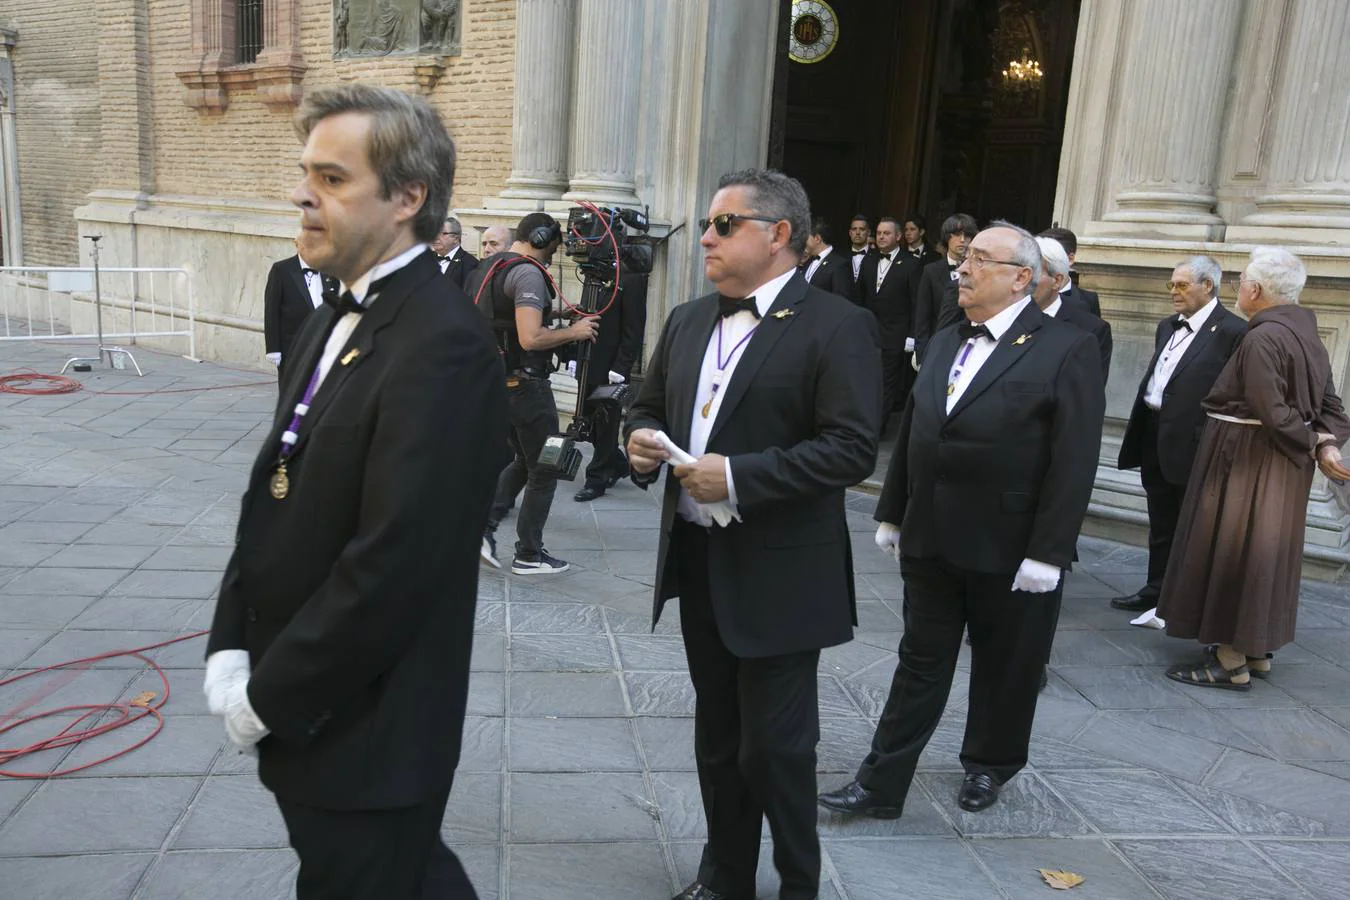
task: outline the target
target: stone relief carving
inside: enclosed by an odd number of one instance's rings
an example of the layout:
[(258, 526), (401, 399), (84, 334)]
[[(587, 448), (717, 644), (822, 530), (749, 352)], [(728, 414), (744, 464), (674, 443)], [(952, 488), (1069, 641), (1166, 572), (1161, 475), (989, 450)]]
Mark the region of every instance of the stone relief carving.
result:
[(421, 11), (421, 49), (449, 50), (453, 48), (457, 53), (460, 43), (460, 0), (422, 0)]
[(432, 53), (439, 55), (458, 55), (460, 47), (462, 0), (333, 0), (333, 51), (335, 56), (354, 57), (379, 56), (394, 54)]

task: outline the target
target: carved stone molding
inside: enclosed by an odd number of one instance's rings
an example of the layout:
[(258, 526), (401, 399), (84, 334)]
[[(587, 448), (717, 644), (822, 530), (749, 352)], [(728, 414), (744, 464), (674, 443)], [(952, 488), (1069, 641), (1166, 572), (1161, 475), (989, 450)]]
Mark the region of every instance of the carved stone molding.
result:
[(440, 57), (428, 62), (414, 64), (414, 70), (421, 94), (430, 94), (444, 74), (447, 67), (447, 57)]
[(205, 116), (222, 115), (228, 107), (230, 91), (255, 90), (263, 103), (272, 111), (287, 112), (299, 104), (303, 94), (301, 85), (306, 67), (300, 45), (299, 0), (268, 0), (263, 7), (263, 46), (253, 63), (239, 63), (236, 31), (235, 0), (191, 0), (191, 17), (193, 66), (174, 72), (186, 88), (185, 103)]

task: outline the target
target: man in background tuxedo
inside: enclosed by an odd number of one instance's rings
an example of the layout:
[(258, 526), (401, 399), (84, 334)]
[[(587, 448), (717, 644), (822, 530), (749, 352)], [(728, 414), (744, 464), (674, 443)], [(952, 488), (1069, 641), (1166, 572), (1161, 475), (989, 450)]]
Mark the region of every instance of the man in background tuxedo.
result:
[(857, 280), (862, 260), (873, 251), (870, 241), (871, 235), (871, 229), (868, 219), (861, 214), (856, 214), (851, 221), (849, 229), (850, 248), (849, 253), (853, 280)]
[[(223, 576), (207, 648), (206, 699), (234, 744), (257, 747), (259, 778), (274, 794), (300, 863), (296, 886), (298, 900), (472, 900), (476, 895), (457, 859), (441, 840), (440, 830), (459, 755), (468, 688), (480, 539), (496, 474), (505, 462), (506, 416), (501, 364), (485, 320), (443, 276), (428, 248), (444, 218), (454, 173), (454, 146), (437, 113), (418, 95), (358, 83), (308, 92), (296, 119), (305, 142), (294, 202), (301, 210), (303, 257), (341, 280), (342, 293), (306, 321), (283, 380), (277, 415), (247, 481), (233, 553)], [(385, 170), (373, 168), (370, 147), (379, 139)]]
[(439, 258), (440, 270), (455, 284), (462, 289), (468, 276), (477, 265), (479, 260), (461, 246), (462, 228), (458, 219), (454, 217), (447, 217), (432, 248)]
[(883, 373), (883, 431), (892, 411), (903, 406), (911, 383), (912, 368), (906, 363), (906, 354), (914, 351), (915, 342), (911, 335), (912, 317), (912, 270), (919, 265), (918, 260), (900, 248), (900, 225), (894, 218), (884, 217), (877, 224), (875, 234), (877, 252), (863, 258), (853, 296), (854, 301), (875, 314), (880, 329)]
[(938, 724), (947, 701), (964, 632), (968, 629), (972, 650), (969, 702), (961, 759), (965, 774), (957, 802), (972, 813), (996, 803), (1000, 787), (1025, 765), (1037, 696), (1058, 609), (1058, 584), (1071, 561), (1092, 488), (1104, 411), (1097, 343), (1090, 334), (1042, 314), (1031, 299), (1042, 257), (1030, 233), (996, 222), (974, 238), (960, 271), (960, 302), (970, 322), (940, 331), (933, 339), (906, 412), (876, 513), (878, 546), (898, 554), (905, 585), (905, 624), (895, 676), (871, 747), (852, 783), (820, 796), (822, 806), (843, 813), (892, 818), (900, 815), (921, 753)]
[(811, 233), (806, 240), (805, 253), (800, 266), (806, 281), (814, 286), (847, 299), (851, 299), (853, 284), (850, 260), (834, 250), (832, 243), (832, 229), (824, 218), (818, 217), (812, 221)]
[(922, 364), (928, 343), (937, 331), (964, 318), (958, 303), (958, 277), (955, 271), (964, 259), (968, 243), (979, 231), (975, 218), (960, 212), (949, 217), (942, 223), (941, 242), (946, 248), (945, 266), (941, 260), (924, 265), (919, 281), (914, 308), (915, 361)]
[(1113, 608), (1138, 612), (1156, 608), (1189, 475), (1205, 424), (1201, 404), (1247, 331), (1247, 321), (1227, 310), (1218, 300), (1222, 271), (1218, 263), (1209, 256), (1195, 256), (1178, 263), (1167, 286), (1175, 313), (1159, 322), (1155, 335), (1155, 352), (1141, 380), (1117, 459), (1120, 470), (1139, 467), (1147, 502), (1149, 521), (1149, 555), (1147, 583), (1133, 594), (1111, 600)]
[[(637, 482), (652, 483), (669, 455), (655, 436), (661, 430), (697, 462), (673, 467), (664, 491), (652, 624), (669, 598), (679, 596), (681, 628), (696, 696), (695, 753), (709, 833), (696, 879), (675, 900), (748, 900), (753, 897), (763, 818), (768, 817), (783, 900), (814, 900), (819, 891), (820, 851), (814, 807), (816, 748), (819, 738), (816, 674), (821, 648), (849, 641), (855, 619), (852, 565), (844, 503), (845, 489), (869, 475), (875, 465), (880, 407), (880, 364), (873, 317), (831, 294), (808, 285), (796, 269), (810, 226), (810, 204), (800, 183), (776, 171), (748, 170), (723, 176), (702, 226), (706, 275), (719, 291), (680, 305), (670, 313), (628, 422), (630, 459)], [(707, 504), (725, 504), (737, 517), (717, 525)]]
[[(642, 348), (645, 330), (648, 275), (623, 271), (620, 276), (618, 293), (600, 318), (595, 342), (591, 347), (587, 383), (584, 389), (588, 397), (598, 387), (628, 383)], [(586, 469), (584, 486), (573, 497), (578, 502), (588, 502), (602, 496), (608, 488), (629, 475), (629, 463), (619, 444), (621, 408), (613, 404), (596, 409), (592, 437), (593, 455)]]
[(1098, 343), (1101, 361), (1103, 388), (1109, 375), (1113, 344), (1111, 329), (1109, 324), (1078, 306), (1064, 302), (1060, 289), (1069, 279), (1069, 260), (1059, 241), (1043, 236), (1035, 238), (1042, 255), (1042, 264), (1034, 295), (1035, 303), (1046, 315), (1080, 328), (1092, 334)]
[(278, 369), (279, 381), (282, 375), (282, 366), (302, 326), (312, 312), (323, 304), (323, 293), (336, 287), (336, 280), (319, 272), (298, 254), (300, 243), (298, 237), (295, 241), (297, 254), (274, 263), (270, 269), (264, 292), (264, 318), (265, 350), (267, 357)]
[(903, 222), (902, 236), (904, 241), (905, 251), (919, 263), (919, 272), (930, 263), (941, 259), (941, 255), (936, 251), (928, 247), (926, 243), (926, 220), (922, 215), (911, 212)]
[(1070, 261), (1070, 277), (1060, 290), (1066, 302), (1072, 306), (1078, 306), (1100, 318), (1101, 314), (1098, 296), (1095, 292), (1078, 287), (1078, 273), (1071, 268), (1076, 257), (1077, 241), (1075, 233), (1068, 229), (1056, 226), (1042, 231), (1041, 236), (1054, 239), (1062, 245)]

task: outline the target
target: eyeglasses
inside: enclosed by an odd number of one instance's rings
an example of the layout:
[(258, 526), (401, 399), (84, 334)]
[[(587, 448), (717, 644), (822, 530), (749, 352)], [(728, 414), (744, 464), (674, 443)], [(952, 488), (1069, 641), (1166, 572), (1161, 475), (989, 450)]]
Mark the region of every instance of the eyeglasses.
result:
[(1007, 260), (994, 259), (979, 253), (968, 253), (965, 260), (968, 265), (970, 270), (977, 271), (982, 269), (989, 264), (998, 264), (1011, 266), (1021, 268), (1030, 268), (1018, 262)]
[(1194, 283), (1187, 281), (1167, 281), (1166, 286), (1169, 293), (1184, 293), (1192, 287)]
[(700, 232), (706, 232), (710, 226), (714, 228), (720, 237), (728, 237), (733, 227), (743, 221), (757, 221), (769, 223), (775, 223), (782, 221), (781, 217), (775, 218), (771, 217), (725, 213), (709, 219), (699, 219)]

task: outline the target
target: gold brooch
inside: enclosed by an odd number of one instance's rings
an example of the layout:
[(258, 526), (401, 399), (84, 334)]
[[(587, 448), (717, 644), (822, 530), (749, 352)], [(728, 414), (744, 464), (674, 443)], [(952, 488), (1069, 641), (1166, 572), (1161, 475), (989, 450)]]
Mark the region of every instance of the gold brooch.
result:
[(344, 355), (340, 361), (341, 365), (346, 366), (359, 356), (359, 349), (354, 348)]
[(1014, 346), (1019, 346), (1025, 343), (1028, 339), (1030, 335), (1023, 333), (1025, 334), (1020, 335), (1016, 340), (1012, 342)]
[(785, 319), (794, 315), (795, 313), (791, 308), (783, 308), (772, 314), (772, 317), (776, 319)]

